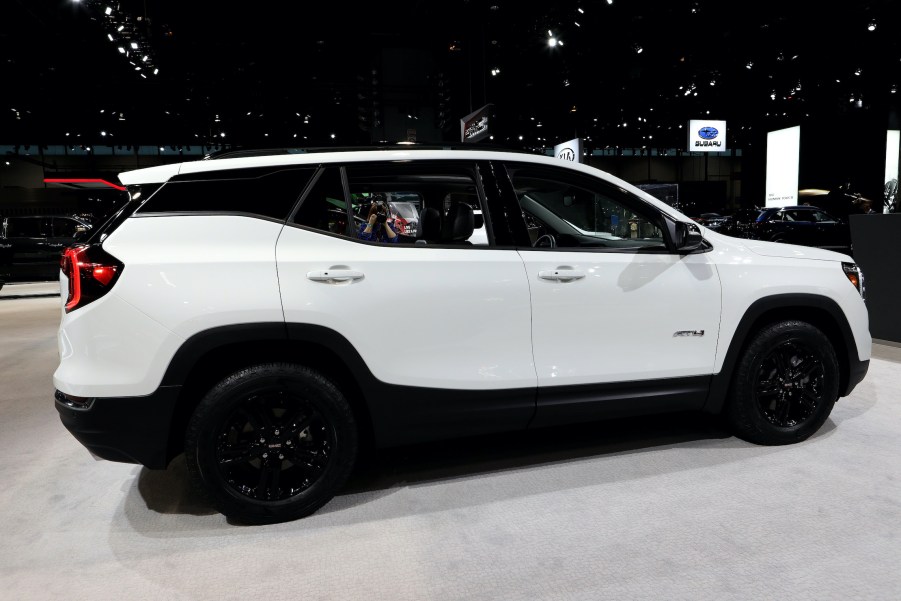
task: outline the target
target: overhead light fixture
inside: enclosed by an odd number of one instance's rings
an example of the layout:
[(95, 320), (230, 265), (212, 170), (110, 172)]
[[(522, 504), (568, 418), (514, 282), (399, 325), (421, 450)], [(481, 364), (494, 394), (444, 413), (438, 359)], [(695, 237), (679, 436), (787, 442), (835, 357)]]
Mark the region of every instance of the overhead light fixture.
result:
[(633, 49), (636, 53), (637, 54), (641, 54), (643, 51), (643, 47), (640, 45), (636, 43), (637, 44), (633, 44)]
[(114, 41), (114, 39), (112, 35), (113, 34), (107, 34), (108, 36), (109, 41)]
[(875, 20), (871, 20), (868, 24), (867, 29), (869, 31), (873, 31), (877, 28), (877, 24)]
[(136, 42), (131, 42), (130, 46), (131, 46), (132, 49), (138, 49), (139, 46), (138, 45)]
[(754, 61), (748, 61), (746, 65), (747, 70), (748, 69), (752, 69), (754, 63), (752, 62)]
[(112, 8), (110, 7), (106, 7), (105, 10), (105, 15), (109, 16), (112, 12)]

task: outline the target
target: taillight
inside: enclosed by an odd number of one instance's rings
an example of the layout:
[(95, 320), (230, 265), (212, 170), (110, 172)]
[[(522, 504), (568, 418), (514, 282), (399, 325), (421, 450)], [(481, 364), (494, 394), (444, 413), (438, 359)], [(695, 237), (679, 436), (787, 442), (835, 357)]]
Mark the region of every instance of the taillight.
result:
[(61, 268), (68, 280), (68, 294), (65, 306), (65, 312), (70, 312), (100, 298), (110, 290), (121, 273), (124, 267), (122, 263), (107, 253), (98, 245), (90, 245), (84, 244), (73, 246), (65, 250), (61, 258)]

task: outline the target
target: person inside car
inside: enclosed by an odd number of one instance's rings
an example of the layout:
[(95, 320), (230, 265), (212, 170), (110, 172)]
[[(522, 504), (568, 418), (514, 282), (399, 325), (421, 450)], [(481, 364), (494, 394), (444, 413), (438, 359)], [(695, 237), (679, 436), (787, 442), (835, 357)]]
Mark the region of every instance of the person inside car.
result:
[(383, 195), (374, 195), (372, 201), (368, 214), (368, 218), (366, 222), (362, 224), (358, 237), (363, 240), (387, 243), (397, 243), (399, 239), (397, 234), (388, 222), (389, 207), (387, 201)]

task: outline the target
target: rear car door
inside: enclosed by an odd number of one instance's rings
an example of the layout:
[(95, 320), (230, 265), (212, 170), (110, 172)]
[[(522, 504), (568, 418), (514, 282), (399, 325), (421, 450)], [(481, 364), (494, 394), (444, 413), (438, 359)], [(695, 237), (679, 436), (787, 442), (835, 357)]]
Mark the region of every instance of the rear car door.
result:
[[(497, 246), (492, 238), (473, 242), (474, 211), (483, 208), (484, 196), (474, 162), (418, 162), (412, 163), (365, 163), (323, 167), (277, 242), (277, 265), (286, 321), (291, 338), (331, 344), (342, 359), (358, 367), (355, 377), (368, 401), (381, 443), (395, 443), (462, 434), (524, 428), (534, 413), (536, 379), (531, 353), (529, 292), (520, 257), (514, 248)], [(414, 199), (422, 209), (415, 239), (395, 231), (391, 238), (387, 224), (379, 224), (377, 240), (367, 230), (370, 202), (378, 196)], [(455, 219), (467, 213), (470, 221)], [(463, 222), (461, 231), (452, 226)]]
[(720, 279), (707, 251), (681, 255), (666, 248), (664, 215), (620, 186), (566, 169), (513, 163), (507, 165), (529, 239), (519, 250), (525, 264), (532, 300), (532, 338), (539, 388), (536, 426), (601, 416), (620, 411), (635, 413), (663, 402), (668, 409), (698, 409), (703, 404), (714, 365), (721, 308)]

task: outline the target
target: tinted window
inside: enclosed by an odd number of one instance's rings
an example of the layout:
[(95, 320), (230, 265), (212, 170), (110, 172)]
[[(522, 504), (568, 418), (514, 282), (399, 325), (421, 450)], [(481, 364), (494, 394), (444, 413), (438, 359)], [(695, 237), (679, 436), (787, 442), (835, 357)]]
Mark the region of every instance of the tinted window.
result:
[(305, 196), (292, 221), (297, 224), (333, 233), (348, 235), (348, 219), (347, 208), (339, 168), (335, 167), (324, 168), (319, 175), (313, 186)]
[(38, 217), (8, 217), (6, 233), (7, 237), (42, 237), (48, 235), (46, 224), (49, 220), (48, 218)]
[(75, 237), (76, 233), (78, 233), (78, 227), (81, 226), (84, 232), (86, 228), (81, 224), (75, 220), (57, 217), (53, 221), (53, 235), (57, 237)]
[[(281, 170), (251, 177), (226, 179), (210, 179), (198, 181), (173, 181), (166, 184), (155, 193), (139, 209), (138, 213), (179, 212), (204, 212), (249, 213), (277, 219), (285, 219), (313, 174), (314, 168), (295, 168)], [(230, 170), (229, 175), (236, 173)]]

